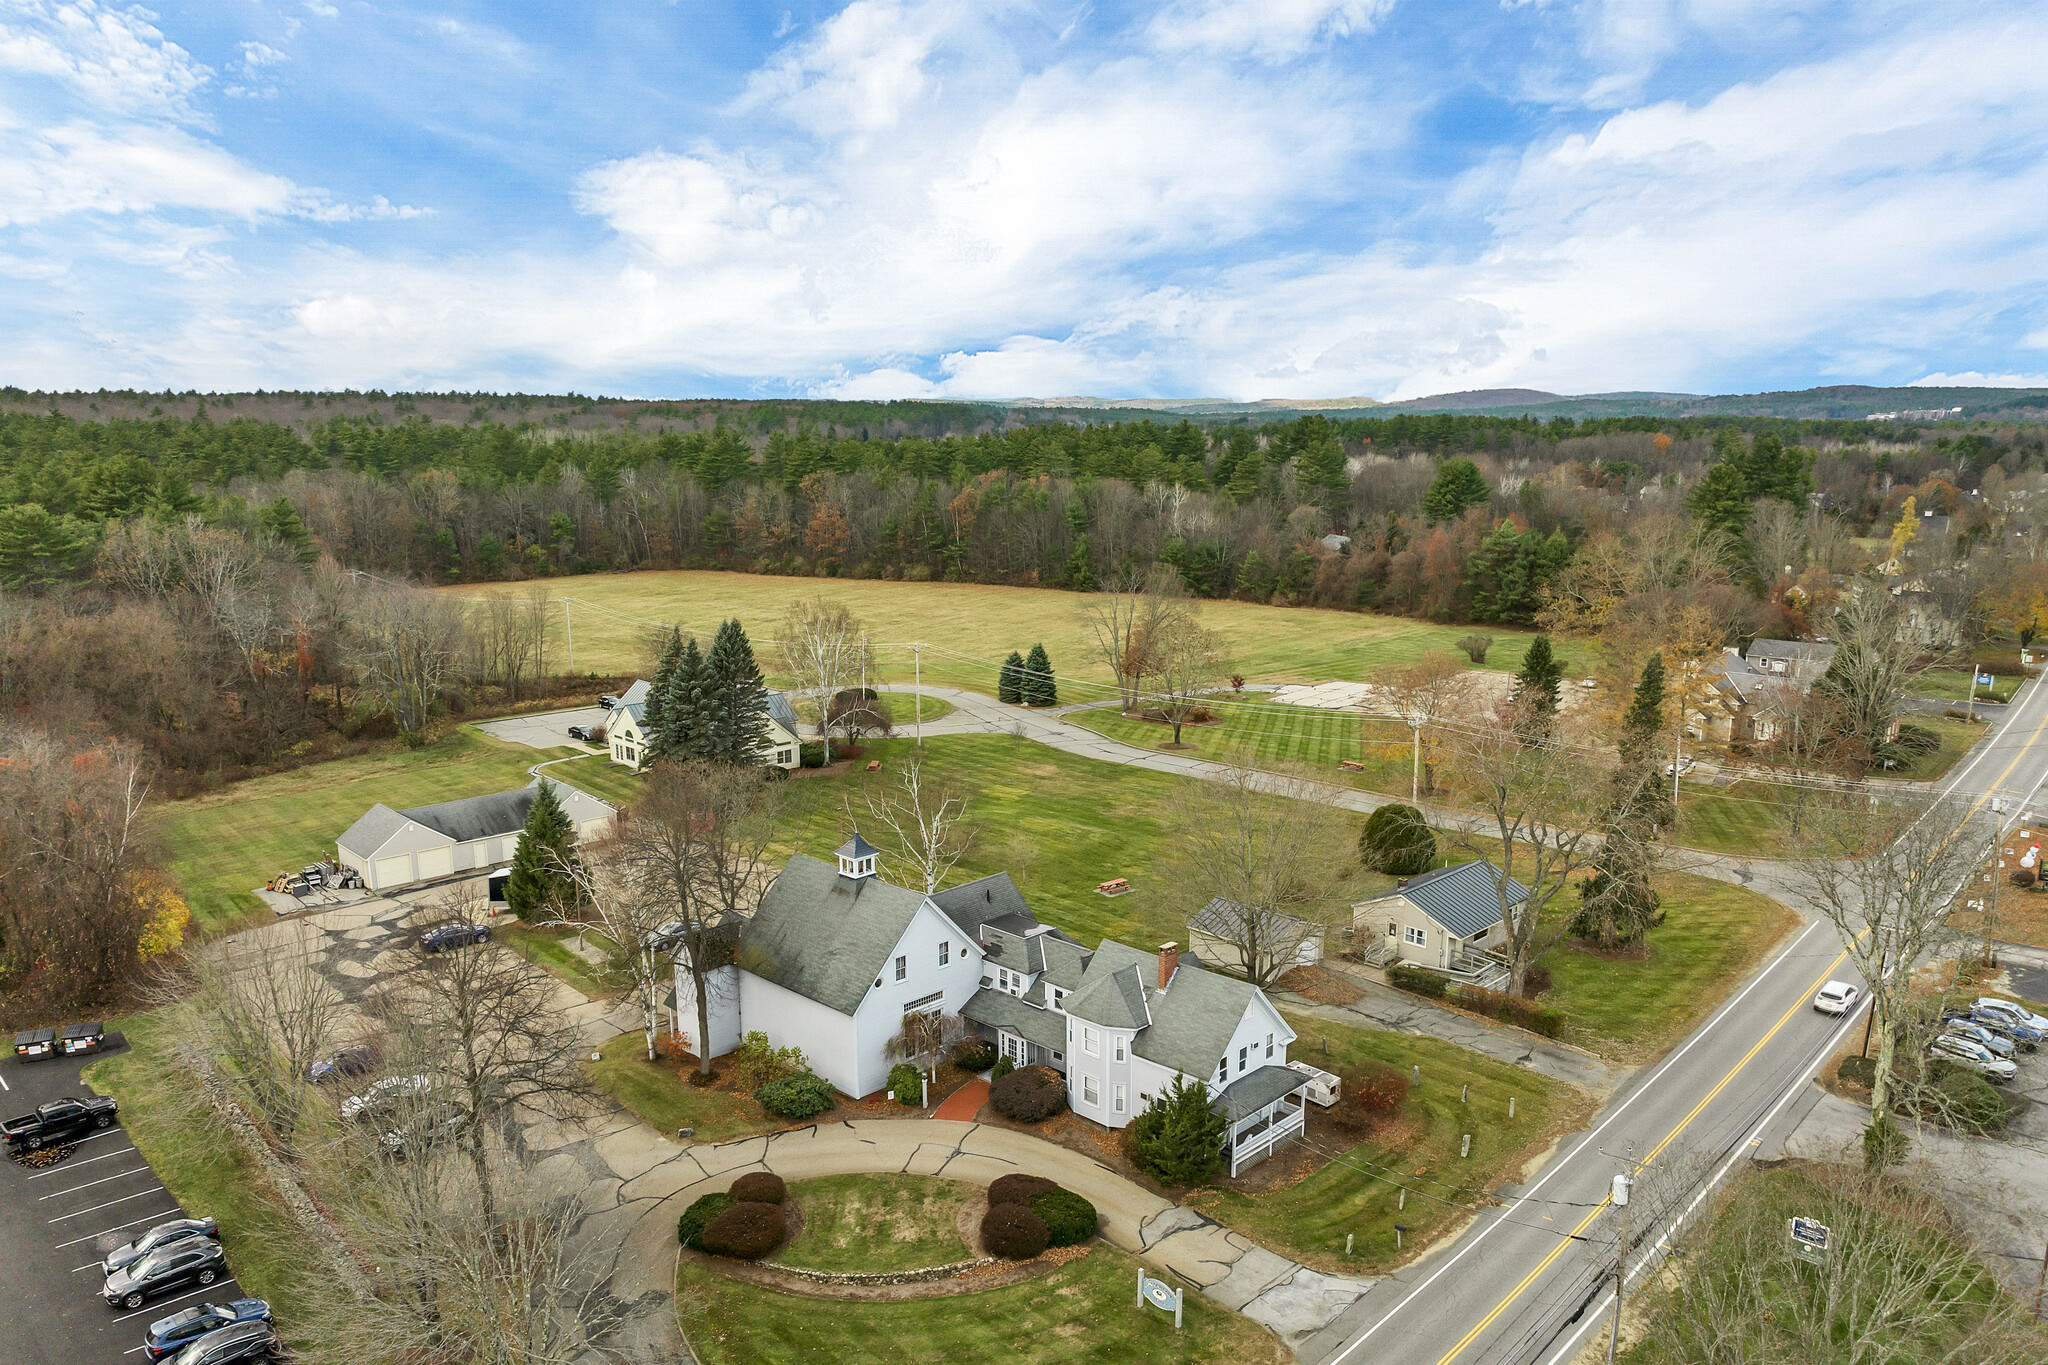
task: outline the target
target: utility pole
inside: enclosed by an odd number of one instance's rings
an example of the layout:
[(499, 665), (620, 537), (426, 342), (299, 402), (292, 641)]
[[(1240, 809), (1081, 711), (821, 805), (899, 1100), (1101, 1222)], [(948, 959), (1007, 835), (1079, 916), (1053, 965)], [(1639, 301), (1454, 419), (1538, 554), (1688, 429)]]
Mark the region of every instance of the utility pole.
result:
[(1411, 716), (1410, 722), (1413, 733), (1414, 754), (1411, 781), (1411, 804), (1419, 804), (1420, 733), (1421, 729), (1420, 722)]
[(2041, 1320), (2042, 1314), (2044, 1291), (2048, 1291), (2048, 1248), (2044, 1248), (2043, 1268), (2037, 1280), (2037, 1291), (2034, 1312), (2037, 1321)]
[(1625, 1171), (1614, 1176), (1610, 1196), (1619, 1216), (1617, 1239), (1615, 1297), (1606, 1358), (1608, 1365), (1614, 1365), (1620, 1328), (1626, 1277), (1626, 1254), (1629, 1243), (1629, 1198), (1634, 1180), (1633, 1142)]
[(572, 671), (574, 666), (573, 645), (573, 625), (569, 598), (564, 598), (563, 602), (565, 617), (565, 630), (567, 641), (568, 662)]
[(915, 714), (914, 725), (916, 747), (921, 751), (922, 740), (921, 727), (921, 643), (914, 643), (912, 647), (914, 660), (914, 710)]
[(1978, 667), (1974, 661), (1970, 664), (1972, 673), (1966, 706), (1966, 713), (1969, 720), (1974, 721), (1974, 697), (1981, 675)]

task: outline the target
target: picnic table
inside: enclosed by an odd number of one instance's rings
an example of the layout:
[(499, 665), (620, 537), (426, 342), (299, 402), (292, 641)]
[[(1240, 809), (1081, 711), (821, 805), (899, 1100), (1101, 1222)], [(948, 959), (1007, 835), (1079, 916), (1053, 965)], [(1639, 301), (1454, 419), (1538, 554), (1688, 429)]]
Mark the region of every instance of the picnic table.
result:
[(1131, 888), (1127, 879), (1119, 877), (1101, 882), (1096, 888), (1098, 893), (1108, 896), (1117, 896), (1129, 892)]

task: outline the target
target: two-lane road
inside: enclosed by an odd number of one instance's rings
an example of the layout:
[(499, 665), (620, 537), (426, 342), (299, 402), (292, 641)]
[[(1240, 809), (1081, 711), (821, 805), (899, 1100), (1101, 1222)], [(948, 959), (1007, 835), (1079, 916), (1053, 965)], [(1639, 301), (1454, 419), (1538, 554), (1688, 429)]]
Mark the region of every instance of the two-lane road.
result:
[[(1683, 1170), (1721, 1177), (1795, 1121), (1807, 1080), (1861, 1021), (1860, 1012), (1839, 1020), (1812, 1010), (1813, 992), (1830, 977), (1855, 979), (1832, 924), (1809, 916), (1808, 922), (1682, 1045), (1619, 1088), (1588, 1133), (1571, 1138), (1526, 1187), (1503, 1189), (1500, 1205), (1483, 1211), (1457, 1243), (1382, 1282), (1299, 1353), (1310, 1365), (1545, 1365), (1568, 1357), (1596, 1331), (1610, 1297), (1622, 1217), (1632, 1221), (1630, 1269), (1652, 1248), (1669, 1212), (1650, 1208), (1657, 1172)], [(1979, 809), (1998, 808), (2015, 817), (2048, 781), (2048, 689), (2031, 683), (1987, 739), (1942, 786)], [(1612, 1181), (1631, 1158), (1648, 1166), (1626, 1216), (1610, 1204)], [(1789, 886), (1765, 863), (1753, 885), (1789, 900)]]

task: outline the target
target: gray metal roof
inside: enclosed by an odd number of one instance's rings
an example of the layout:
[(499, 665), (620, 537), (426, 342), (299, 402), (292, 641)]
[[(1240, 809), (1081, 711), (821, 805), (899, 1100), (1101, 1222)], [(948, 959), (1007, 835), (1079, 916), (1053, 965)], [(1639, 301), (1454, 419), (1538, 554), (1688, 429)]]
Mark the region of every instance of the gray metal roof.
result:
[(1146, 1028), (1151, 1022), (1145, 997), (1144, 980), (1135, 964), (1126, 964), (1104, 972), (1089, 971), (1084, 984), (1064, 1005), (1066, 1012), (1075, 1017), (1110, 1028), (1138, 1030)]
[(337, 842), (344, 849), (363, 857), (372, 856), (406, 824), (406, 817), (379, 802), (372, 807), (340, 836)]
[(857, 1009), (925, 899), (921, 893), (895, 886), (877, 877), (841, 878), (836, 866), (804, 855), (795, 855), (772, 884), (746, 929), (737, 964), (747, 971), (849, 1016)]
[[(1502, 921), (1493, 865), (1479, 860), (1436, 870), (1413, 879), (1375, 899), (1402, 896), (1454, 935), (1463, 938), (1476, 937)], [(1517, 905), (1528, 898), (1528, 890), (1513, 878), (1508, 879), (1509, 903)]]
[(637, 680), (619, 696), (619, 703), (623, 705), (637, 705), (644, 704), (651, 690), (651, 684), (645, 680)]
[(404, 817), (459, 842), (468, 842), (515, 833), (522, 829), (536, 797), (536, 787), (508, 791), (413, 808), (400, 812)]
[(1230, 1122), (1235, 1122), (1255, 1114), (1289, 1094), (1308, 1085), (1311, 1077), (1283, 1066), (1264, 1065), (1241, 1076), (1224, 1089), (1212, 1105), (1212, 1109), (1222, 1112)]
[(981, 988), (966, 1002), (961, 1011), (963, 1017), (993, 1028), (1006, 1027), (1038, 1045), (1056, 1051), (1063, 1051), (1066, 1047), (1065, 1022), (1061, 1015), (1036, 1007), (1007, 993), (989, 988)]
[(771, 718), (794, 736), (799, 734), (799, 723), (792, 705), (784, 693), (771, 690), (767, 695), (767, 709)]

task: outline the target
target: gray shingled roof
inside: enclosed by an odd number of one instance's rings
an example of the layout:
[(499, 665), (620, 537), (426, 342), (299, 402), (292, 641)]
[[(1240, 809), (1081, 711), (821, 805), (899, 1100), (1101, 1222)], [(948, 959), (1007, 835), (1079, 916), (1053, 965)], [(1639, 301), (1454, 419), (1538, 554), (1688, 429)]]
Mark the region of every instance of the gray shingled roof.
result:
[(468, 842), (515, 833), (522, 829), (536, 796), (536, 790), (531, 787), (413, 808), (399, 812), (405, 817), (459, 842)]
[(1308, 921), (1276, 910), (1252, 911), (1227, 898), (1215, 897), (1188, 920), (1188, 928), (1232, 941), (1245, 937), (1245, 928), (1256, 917), (1263, 928), (1259, 938), (1268, 944), (1297, 942), (1310, 926)]
[(373, 856), (406, 822), (406, 817), (379, 802), (373, 806), (341, 835), (337, 841), (342, 848), (364, 857)]
[(1838, 648), (1835, 643), (1825, 642), (1757, 639), (1752, 641), (1747, 652), (1749, 660), (1780, 658), (1824, 664), (1831, 661)]
[(1307, 1085), (1310, 1078), (1285, 1066), (1265, 1065), (1247, 1073), (1228, 1085), (1212, 1104), (1212, 1109), (1221, 1112), (1233, 1123), (1260, 1111), (1286, 1095)]
[(1132, 1049), (1140, 1057), (1198, 1078), (1213, 1075), (1237, 1026), (1258, 991), (1247, 982), (1203, 969), (1184, 954), (1166, 992), (1156, 990), (1157, 955), (1104, 939), (1090, 961), (1085, 980), (1091, 986), (1099, 974), (1107, 975), (1128, 967), (1135, 967), (1153, 1023), (1138, 1033)]
[(980, 938), (980, 925), (1019, 915), (1028, 925), (1038, 923), (1021, 893), (1007, 873), (999, 873), (936, 892), (931, 898), (965, 934), (973, 938)]
[(1064, 1008), (1070, 1015), (1110, 1028), (1138, 1030), (1146, 1028), (1151, 1021), (1146, 1005), (1144, 979), (1136, 965), (1126, 964), (1107, 971), (1090, 971), (1081, 989), (1065, 1002)]
[(747, 971), (849, 1016), (855, 1012), (921, 905), (924, 895), (875, 878), (841, 878), (835, 865), (796, 854), (772, 884), (747, 927), (737, 964)]
[(962, 1006), (962, 1017), (990, 1027), (1006, 1027), (1040, 1046), (1063, 1052), (1066, 1046), (1065, 1022), (1060, 1014), (1037, 1008), (1007, 993), (983, 987)]
[[(1413, 879), (1385, 895), (1401, 895), (1453, 934), (1461, 938), (1473, 938), (1501, 922), (1500, 903), (1490, 863), (1475, 861), (1436, 870)], [(1511, 904), (1527, 900), (1528, 890), (1511, 877), (1508, 886)]]

